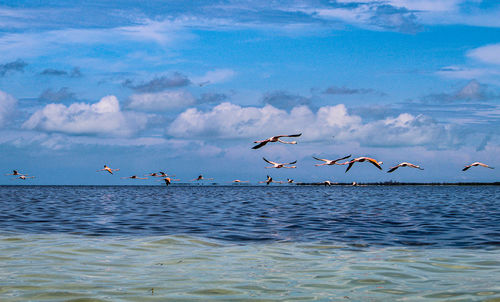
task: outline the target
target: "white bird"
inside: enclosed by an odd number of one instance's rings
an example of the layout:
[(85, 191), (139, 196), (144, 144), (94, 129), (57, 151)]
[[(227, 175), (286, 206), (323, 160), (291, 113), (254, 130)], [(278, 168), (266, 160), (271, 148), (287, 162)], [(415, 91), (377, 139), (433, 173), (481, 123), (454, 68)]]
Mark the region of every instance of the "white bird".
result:
[(491, 167), (483, 163), (479, 162), (475, 162), (471, 164), (466, 166), (461, 170), (464, 171), (465, 171), (474, 166), (480, 166), (492, 169), (494, 169), (494, 167)]
[(323, 182), (324, 186), (331, 186), (332, 184), (332, 182), (328, 180), (327, 180)]
[(381, 166), (379, 165), (383, 164), (383, 162), (379, 162), (372, 158), (366, 157), (359, 157), (343, 164), (348, 164), (348, 166), (345, 172), (347, 172), (352, 166), (355, 162), (362, 162), (367, 161), (371, 163), (375, 166), (381, 170), (382, 170)]
[(297, 142), (296, 141), (288, 142), (284, 141), (279, 138), (284, 137), (297, 137), (301, 136), (302, 133), (298, 134), (286, 135), (280, 135), (271, 137), (267, 139), (259, 141), (255, 141), (253, 142), (258, 144), (251, 148), (253, 149), (257, 149), (262, 147), (268, 143), (271, 142), (280, 142), (286, 144), (297, 144)]
[(113, 174), (113, 171), (119, 171), (119, 169), (112, 169), (110, 168), (106, 165), (105, 164), (103, 169), (97, 170), (97, 172), (102, 171), (106, 171), (110, 173), (111, 174)]
[(418, 169), (423, 170), (425, 170), (424, 169), (417, 165), (412, 164), (407, 162), (403, 162), (395, 166), (390, 168), (387, 172), (388, 173), (390, 173), (394, 171), (400, 167), (409, 167)]
[(213, 178), (205, 178), (200, 174), (197, 178), (190, 180), (193, 181), (208, 180), (213, 180)]
[(313, 156), (313, 158), (320, 161), (324, 161), (324, 163), (320, 164), (315, 164), (315, 166), (333, 165), (343, 165), (347, 163), (338, 164), (337, 162), (341, 160), (349, 158), (352, 155), (349, 155), (347, 156), (333, 160), (324, 159), (318, 158)]
[(267, 162), (268, 163), (274, 165), (271, 167), (264, 167), (267, 168), (296, 168), (296, 166), (291, 166), (287, 167), (287, 165), (292, 165), (296, 163), (298, 161), (294, 161), (289, 163), (278, 163), (271, 161), (270, 161), (263, 157), (263, 160)]
[(149, 179), (146, 177), (144, 178), (136, 176), (137, 175), (131, 175), (133, 176), (125, 177), (120, 177), (123, 179)]

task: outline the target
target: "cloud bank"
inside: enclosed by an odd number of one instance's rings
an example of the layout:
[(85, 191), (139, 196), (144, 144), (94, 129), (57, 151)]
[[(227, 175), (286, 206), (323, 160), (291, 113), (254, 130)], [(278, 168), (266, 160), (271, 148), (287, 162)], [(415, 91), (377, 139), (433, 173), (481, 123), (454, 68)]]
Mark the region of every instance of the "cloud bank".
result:
[(99, 102), (93, 104), (79, 103), (74, 103), (67, 107), (62, 104), (49, 104), (34, 113), (22, 126), (25, 129), (46, 131), (47, 132), (58, 132), (76, 135), (94, 135), (117, 136), (130, 136), (145, 128), (147, 123), (147, 117), (145, 114), (121, 111), (118, 99), (114, 96), (110, 95), (102, 98)]
[(251, 139), (264, 138), (272, 135), (303, 132), (302, 140), (318, 141), (328, 139), (334, 136), (336, 141), (356, 141), (365, 146), (377, 146), (392, 147), (411, 146), (446, 147), (459, 145), (461, 140), (449, 125), (441, 125), (431, 118), (426, 116), (403, 113), (397, 116), (364, 123), (361, 117), (349, 114), (344, 104), (320, 107), (316, 112), (305, 106), (296, 106), (288, 112), (269, 105), (262, 107), (243, 107), (227, 102), (221, 104), (206, 112), (191, 108), (179, 115), (171, 124), (167, 130), (167, 134), (174, 137), (198, 137), (226, 139), (234, 139), (238, 138)]

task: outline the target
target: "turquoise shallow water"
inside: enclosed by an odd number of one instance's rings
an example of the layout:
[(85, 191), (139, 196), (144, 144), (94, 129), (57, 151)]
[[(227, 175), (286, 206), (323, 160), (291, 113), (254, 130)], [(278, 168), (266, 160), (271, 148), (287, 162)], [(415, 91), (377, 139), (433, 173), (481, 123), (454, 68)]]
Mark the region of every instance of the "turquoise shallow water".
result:
[(97, 237), (56, 233), (39, 235), (4, 233), (0, 236), (0, 301), (247, 301), (500, 301), (500, 249), (429, 248), (377, 247), (371, 246), (326, 244), (319, 242), (276, 242), (239, 244), (191, 236)]

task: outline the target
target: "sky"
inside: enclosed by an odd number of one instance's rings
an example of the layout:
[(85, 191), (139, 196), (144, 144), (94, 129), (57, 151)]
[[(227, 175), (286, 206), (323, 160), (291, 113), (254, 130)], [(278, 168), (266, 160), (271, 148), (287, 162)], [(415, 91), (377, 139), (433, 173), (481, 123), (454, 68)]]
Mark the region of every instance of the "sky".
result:
[[(268, 174), (276, 180), (358, 182), (398, 181), (415, 182), (487, 182), (500, 181), (500, 3), (496, 1), (430, 0), (242, 1), (112, 1), (0, 1), (0, 165), (5, 175), (15, 170), (37, 177), (28, 180), (2, 175), (0, 185), (21, 184), (61, 185), (122, 184), (162, 184), (153, 180), (129, 180), (120, 177), (164, 171), (186, 182), (202, 174), (222, 185), (236, 179), (254, 182), (265, 180)], [(313, 166), (318, 163), (312, 156), (334, 159), (350, 154), (354, 157), (369, 156), (383, 162), (384, 172), (367, 163), (358, 163), (346, 174), (344, 166)], [(252, 151), (253, 142), (276, 135), (302, 133), (295, 145), (273, 143)], [(278, 162), (297, 161), (297, 169), (267, 169), (262, 157)], [(387, 174), (388, 168), (404, 161), (420, 165), (424, 170), (402, 168)], [(476, 161), (483, 162), (498, 169), (473, 168), (463, 173), (462, 167)], [(121, 170), (114, 175), (96, 171), (105, 165)]]

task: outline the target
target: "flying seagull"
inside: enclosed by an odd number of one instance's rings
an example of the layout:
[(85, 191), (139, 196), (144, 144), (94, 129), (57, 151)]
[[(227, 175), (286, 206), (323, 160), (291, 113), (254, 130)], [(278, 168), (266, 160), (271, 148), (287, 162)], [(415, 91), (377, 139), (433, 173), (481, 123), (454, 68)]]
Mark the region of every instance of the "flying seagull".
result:
[(337, 164), (338, 161), (346, 159), (350, 157), (352, 155), (349, 155), (347, 156), (333, 160), (324, 159), (318, 158), (313, 156), (313, 158), (320, 161), (324, 161), (324, 163), (320, 164), (315, 164), (315, 166), (333, 165), (343, 165), (347, 163)]
[(282, 135), (274, 136), (264, 140), (259, 141), (255, 141), (253, 142), (258, 144), (251, 148), (254, 149), (258, 149), (270, 142), (280, 142), (286, 144), (297, 144), (297, 142), (296, 141), (288, 142), (284, 141), (279, 138), (284, 137), (297, 137), (301, 136), (302, 132), (298, 134), (286, 135)]
[(362, 162), (367, 161), (371, 163), (375, 166), (381, 170), (382, 170), (381, 166), (380, 165), (384, 162), (379, 162), (372, 158), (366, 157), (358, 157), (346, 163), (348, 166), (345, 172), (347, 172), (352, 166), (355, 162)]
[(425, 170), (424, 169), (417, 165), (412, 164), (407, 162), (403, 162), (395, 166), (390, 168), (387, 172), (388, 173), (390, 173), (394, 171), (400, 167), (407, 167), (416, 168), (421, 170)]
[(291, 166), (287, 167), (287, 165), (292, 165), (296, 163), (298, 161), (294, 161), (289, 163), (278, 163), (271, 161), (270, 161), (263, 157), (263, 160), (267, 162), (268, 163), (274, 165), (271, 167), (265, 167), (268, 168), (296, 168), (296, 166)]
[(483, 163), (477, 162), (475, 162), (471, 164), (466, 166), (461, 170), (464, 171), (465, 171), (474, 166), (480, 166), (492, 169), (494, 169), (494, 167), (491, 167)]

